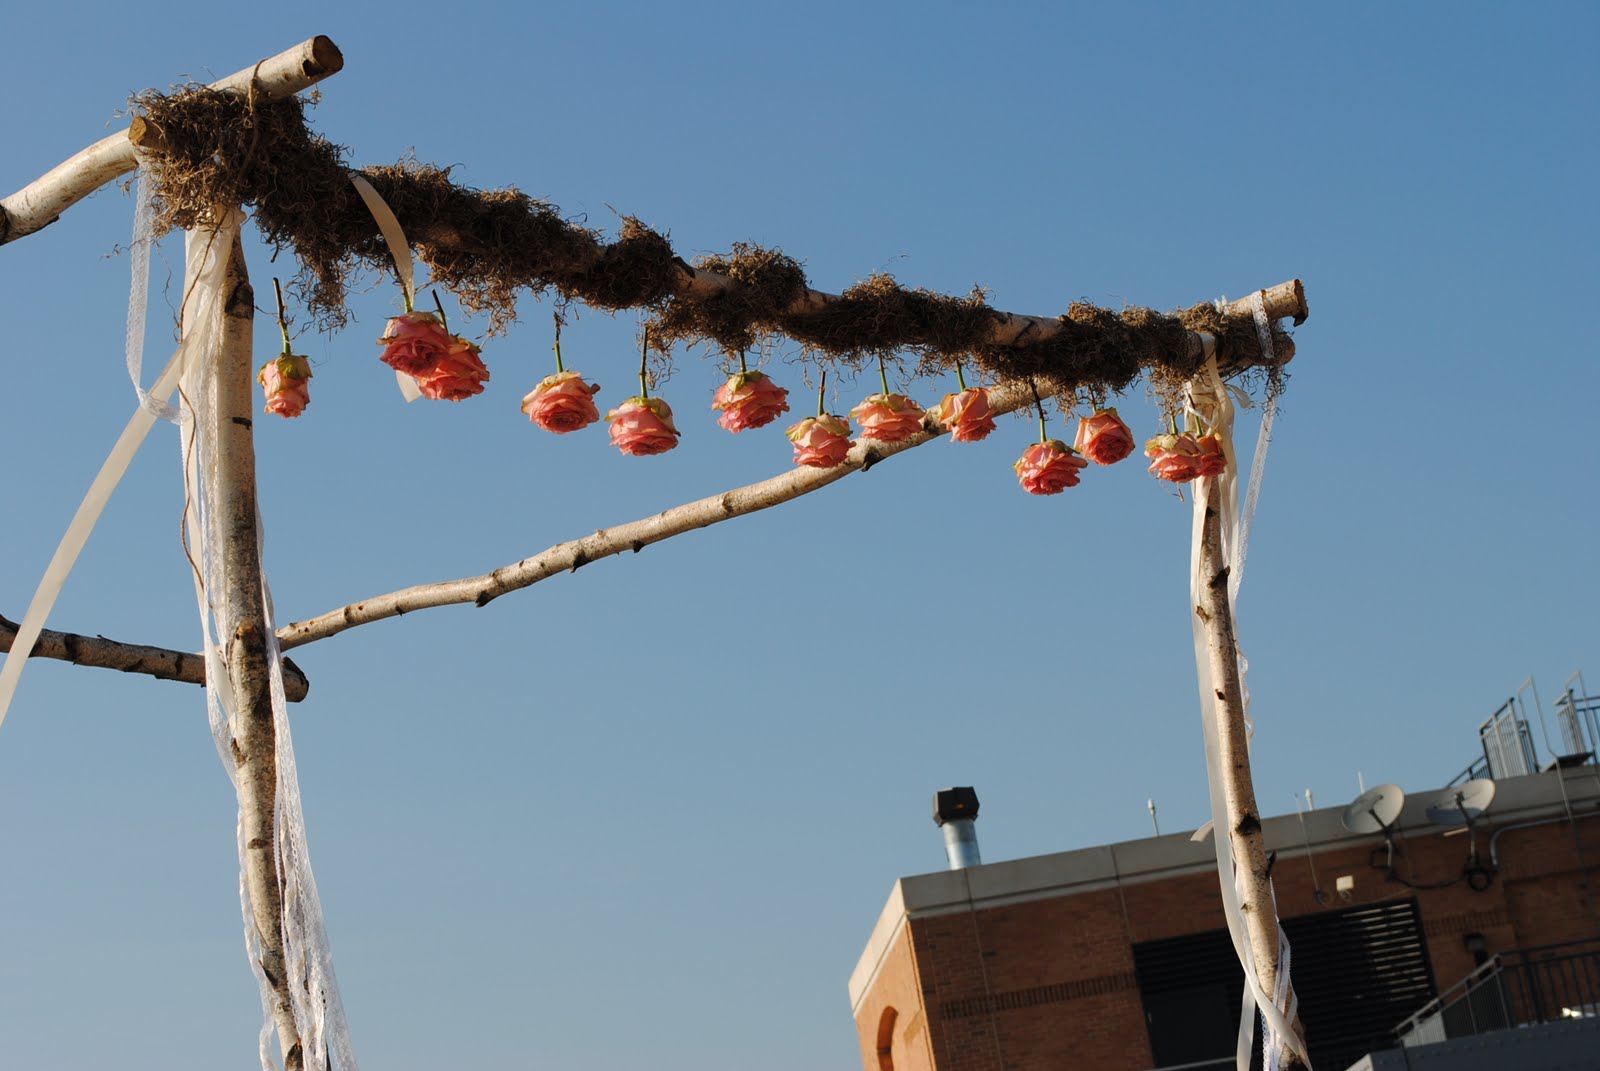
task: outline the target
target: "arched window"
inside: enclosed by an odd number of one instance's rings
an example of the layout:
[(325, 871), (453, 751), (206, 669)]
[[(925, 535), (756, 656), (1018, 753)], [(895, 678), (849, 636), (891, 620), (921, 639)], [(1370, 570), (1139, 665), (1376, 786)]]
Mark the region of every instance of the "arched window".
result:
[(897, 1010), (891, 1006), (885, 1008), (880, 1018), (877, 1033), (877, 1051), (879, 1071), (894, 1071), (894, 1066), (892, 1053), (894, 1028), (897, 1018)]

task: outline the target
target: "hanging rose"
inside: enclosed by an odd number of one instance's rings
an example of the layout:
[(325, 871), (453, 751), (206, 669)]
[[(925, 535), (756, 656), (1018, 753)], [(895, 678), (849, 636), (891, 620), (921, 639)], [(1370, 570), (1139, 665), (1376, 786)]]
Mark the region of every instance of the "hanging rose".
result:
[(971, 442), (983, 440), (995, 429), (996, 425), (990, 413), (988, 390), (981, 388), (962, 389), (959, 393), (947, 394), (938, 406), (930, 411), (931, 418), (951, 433), (951, 440), (957, 442)]
[(384, 337), (377, 342), (385, 347), (380, 359), (397, 371), (420, 379), (443, 361), (455, 345), (457, 338), (450, 333), (440, 316), (428, 311), (410, 311), (389, 320)]
[(635, 456), (647, 456), (666, 452), (678, 445), (679, 433), (673, 422), (670, 406), (660, 398), (641, 396), (631, 397), (615, 409), (607, 413), (605, 418), (611, 425), (609, 431), (612, 440), (622, 453)]
[(415, 376), (421, 393), (430, 399), (456, 401), (482, 393), (484, 383), (490, 379), (490, 372), (479, 357), (480, 348), (463, 337), (453, 336), (451, 344), (433, 367), (426, 372)]
[(1227, 463), (1218, 436), (1211, 434), (1199, 437), (1186, 433), (1157, 435), (1146, 442), (1145, 454), (1153, 460), (1148, 471), (1157, 478), (1176, 483), (1185, 483), (1201, 477), (1220, 475), (1226, 471)]
[(774, 384), (764, 372), (742, 370), (732, 376), (715, 391), (712, 409), (722, 411), (717, 423), (724, 428), (736, 433), (770, 424), (781, 414), (788, 411), (787, 390)]
[(543, 429), (557, 434), (563, 434), (579, 430), (600, 419), (599, 413), (591, 398), (601, 389), (598, 385), (584, 383), (580, 373), (573, 371), (562, 371), (546, 377), (522, 401), (522, 410), (536, 424)]
[(1132, 432), (1114, 408), (1096, 409), (1090, 417), (1080, 419), (1074, 444), (1074, 448), (1096, 464), (1108, 466), (1124, 459), (1133, 453), (1136, 445)]
[(1052, 495), (1079, 484), (1080, 471), (1089, 464), (1060, 440), (1049, 439), (1028, 447), (1013, 465), (1023, 489), (1033, 495)]
[(265, 363), (258, 372), (258, 381), (265, 391), (265, 411), (285, 417), (298, 417), (309, 403), (309, 379), (313, 375), (307, 358), (286, 352)]
[(870, 395), (849, 412), (860, 428), (864, 437), (887, 443), (899, 442), (922, 430), (923, 409), (907, 396), (886, 392)]
[(800, 465), (819, 468), (834, 468), (844, 461), (852, 444), (847, 421), (835, 415), (826, 414), (807, 418), (790, 427), (785, 434), (793, 445), (795, 462)]

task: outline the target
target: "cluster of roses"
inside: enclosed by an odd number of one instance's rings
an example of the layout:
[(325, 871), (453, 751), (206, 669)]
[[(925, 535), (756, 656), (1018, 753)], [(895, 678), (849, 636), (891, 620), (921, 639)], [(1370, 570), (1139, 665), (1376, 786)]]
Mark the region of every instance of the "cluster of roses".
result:
[[(381, 361), (414, 378), (423, 396), (455, 402), (480, 393), (490, 376), (474, 343), (450, 333), (441, 316), (413, 310), (388, 321)], [(1073, 446), (1044, 436), (1041, 409), (1041, 441), (1027, 448), (1013, 466), (1023, 490), (1035, 495), (1053, 495), (1077, 484), (1089, 461), (1108, 466), (1129, 457), (1136, 447), (1133, 433), (1113, 408), (1103, 408), (1080, 420)], [(887, 391), (871, 395), (849, 412), (864, 438), (886, 443), (902, 442), (931, 424), (949, 432), (954, 442), (975, 442), (995, 431), (987, 389), (962, 387), (928, 412), (908, 396)], [(602, 419), (592, 399), (601, 387), (585, 382), (580, 373), (560, 368), (558, 348), (558, 372), (544, 378), (523, 400), (521, 408), (537, 426), (560, 435), (576, 431)], [(763, 372), (742, 368), (717, 389), (712, 404), (721, 426), (734, 433), (766, 426), (788, 411), (787, 392)], [(605, 414), (612, 441), (625, 455), (648, 456), (674, 449), (681, 437), (666, 401), (640, 393)], [(1223, 473), (1227, 463), (1216, 435), (1174, 432), (1148, 439), (1144, 453), (1153, 460), (1148, 470), (1159, 479), (1180, 483)], [(787, 428), (797, 465), (832, 469), (844, 462), (853, 443), (847, 418), (821, 411)], [(266, 410), (288, 417), (298, 416), (308, 403), (311, 371), (306, 358), (289, 353), (286, 338), (285, 352), (264, 365), (257, 376), (266, 393)]]

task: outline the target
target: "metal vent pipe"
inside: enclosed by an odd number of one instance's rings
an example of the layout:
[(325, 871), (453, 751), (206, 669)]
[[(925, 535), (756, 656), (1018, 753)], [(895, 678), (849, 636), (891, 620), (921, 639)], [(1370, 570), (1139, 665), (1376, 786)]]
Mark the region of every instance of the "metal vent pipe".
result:
[(936, 792), (933, 801), (933, 819), (943, 832), (949, 869), (955, 870), (982, 865), (975, 829), (975, 821), (979, 808), (978, 798), (973, 787), (953, 787)]

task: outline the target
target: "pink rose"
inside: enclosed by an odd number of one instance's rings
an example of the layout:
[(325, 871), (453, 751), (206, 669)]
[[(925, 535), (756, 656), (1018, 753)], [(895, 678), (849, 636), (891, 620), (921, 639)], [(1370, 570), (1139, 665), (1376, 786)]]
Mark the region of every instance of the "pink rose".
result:
[(598, 385), (586, 384), (577, 371), (562, 371), (544, 378), (535, 389), (524, 397), (521, 408), (539, 427), (559, 435), (579, 430), (600, 419), (591, 397), (600, 390)]
[(413, 311), (389, 320), (384, 337), (377, 342), (385, 348), (379, 359), (397, 371), (420, 378), (444, 359), (456, 340), (448, 331), (437, 315), (423, 311)]
[(1132, 432), (1114, 408), (1097, 409), (1090, 417), (1080, 419), (1074, 444), (1074, 448), (1096, 464), (1108, 466), (1124, 459), (1133, 453), (1136, 444)]
[(430, 370), (415, 376), (422, 394), (431, 399), (457, 401), (483, 392), (483, 382), (490, 380), (490, 372), (479, 357), (480, 348), (464, 338), (453, 336), (451, 344)]
[(258, 372), (258, 381), (264, 389), (266, 405), (264, 410), (285, 417), (298, 417), (309, 403), (309, 389), (308, 380), (313, 375), (306, 357), (285, 353), (267, 362)]
[(951, 440), (957, 442), (970, 442), (982, 440), (995, 430), (996, 425), (990, 414), (988, 391), (983, 388), (972, 388), (953, 394), (947, 394), (942, 402), (930, 412), (933, 419), (951, 432)]
[(850, 415), (861, 429), (863, 437), (887, 443), (902, 441), (921, 430), (924, 413), (918, 404), (904, 395), (889, 393), (877, 393), (869, 396), (861, 403), (851, 410)]
[(1022, 488), (1033, 495), (1049, 495), (1056, 494), (1079, 483), (1080, 470), (1087, 467), (1087, 462), (1059, 440), (1048, 440), (1029, 447), (1014, 465)]
[(734, 375), (715, 392), (712, 408), (723, 411), (717, 422), (725, 429), (737, 433), (747, 429), (764, 427), (788, 410), (786, 389), (779, 387), (760, 371), (744, 371)]
[(790, 427), (786, 433), (794, 448), (794, 461), (800, 465), (821, 468), (834, 468), (844, 461), (851, 446), (848, 423), (838, 416), (828, 415), (807, 418)]
[(660, 398), (636, 396), (628, 399), (617, 408), (607, 413), (605, 419), (611, 424), (609, 436), (622, 453), (635, 456), (646, 456), (666, 452), (678, 445), (679, 433), (674, 424), (670, 407)]
[(1148, 471), (1158, 478), (1176, 483), (1185, 483), (1201, 477), (1219, 475), (1226, 471), (1227, 463), (1219, 438), (1213, 434), (1197, 438), (1189, 434), (1163, 434), (1147, 441), (1145, 454), (1153, 460)]

